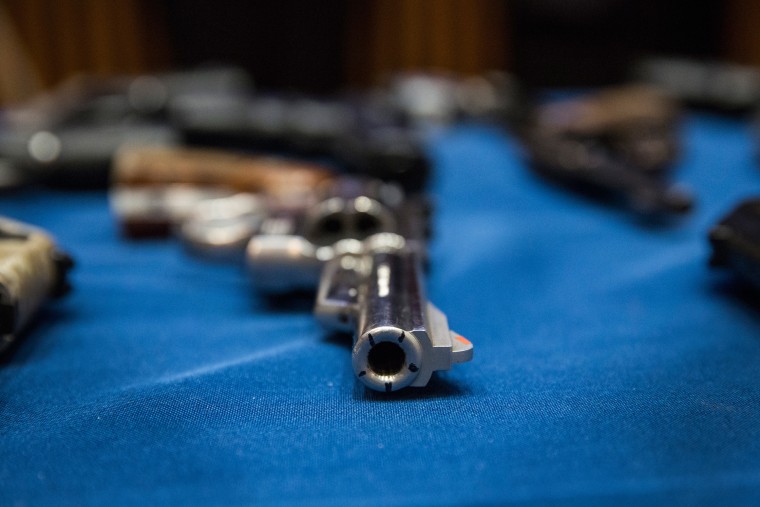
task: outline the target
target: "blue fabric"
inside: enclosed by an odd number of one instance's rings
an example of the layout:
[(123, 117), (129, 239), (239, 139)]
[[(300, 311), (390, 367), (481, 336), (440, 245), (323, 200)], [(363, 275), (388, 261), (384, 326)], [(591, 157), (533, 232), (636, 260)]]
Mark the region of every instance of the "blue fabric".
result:
[(684, 128), (686, 144), (678, 177), (699, 192), (696, 213), (672, 227), (647, 228), (626, 213), (544, 185), (524, 169), (515, 143), (493, 129), (465, 125), (442, 134), (431, 144), (438, 171), (436, 229), (428, 287), (431, 299), (447, 313), (452, 327), (475, 343), (475, 360), (438, 377), (428, 388), (389, 395), (366, 392), (352, 377), (348, 344), (324, 336), (304, 304), (294, 310), (269, 307), (252, 292), (240, 267), (209, 263), (187, 256), (175, 241), (126, 242), (119, 239), (104, 194), (31, 191), (0, 197), (0, 213), (47, 227), (78, 260), (72, 295), (45, 309), (19, 348), (0, 367), (0, 504), (178, 504), (452, 505), (467, 504), (586, 505), (760, 504), (760, 314), (752, 299), (706, 268), (706, 230), (740, 198), (760, 193), (755, 143), (748, 124), (704, 116), (689, 119)]

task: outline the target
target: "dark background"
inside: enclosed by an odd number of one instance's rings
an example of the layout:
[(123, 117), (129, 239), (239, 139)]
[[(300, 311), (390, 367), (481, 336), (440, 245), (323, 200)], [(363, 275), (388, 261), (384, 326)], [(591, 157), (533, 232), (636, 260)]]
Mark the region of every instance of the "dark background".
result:
[[(262, 88), (289, 88), (326, 94), (349, 86), (364, 86), (375, 83), (391, 72), (414, 69), (443, 70), (466, 75), (494, 69), (508, 69), (530, 84), (552, 86), (598, 85), (625, 80), (631, 62), (644, 55), (682, 55), (760, 65), (760, 5), (749, 0), (709, 1), (667, 0), (511, 0), (392, 0), (303, 2), (296, 0), (282, 0), (277, 2), (232, 0), (212, 3), (199, 0), (114, 0), (0, 0), (0, 5), (22, 48), (19, 58), (28, 64), (36, 78), (36, 86), (24, 85), (17, 95), (29, 95), (37, 88), (51, 87), (74, 73), (118, 74), (147, 72), (212, 63), (235, 63), (248, 69)], [(9, 67), (7, 56), (0, 66)]]
[(564, 2), (560, 0), (521, 0), (516, 2), (513, 11), (515, 71), (531, 84), (557, 86), (605, 84), (624, 80), (636, 58), (654, 54), (680, 55), (703, 58), (722, 58), (722, 28), (726, 23), (728, 2), (710, 1), (695, 2), (687, 0), (583, 0), (575, 2)]

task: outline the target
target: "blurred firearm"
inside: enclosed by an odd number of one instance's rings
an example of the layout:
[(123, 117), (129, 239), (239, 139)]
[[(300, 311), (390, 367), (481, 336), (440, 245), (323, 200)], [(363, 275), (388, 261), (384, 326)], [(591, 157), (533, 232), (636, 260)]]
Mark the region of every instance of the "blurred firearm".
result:
[(348, 94), (335, 98), (322, 98), (299, 95), (217, 95), (205, 101), (183, 101), (175, 103), (171, 111), (174, 122), (180, 128), (186, 141), (191, 144), (250, 150), (272, 151), (293, 156), (329, 159), (344, 173), (398, 183), (408, 194), (424, 190), (430, 176), (430, 162), (425, 151), (425, 140), (433, 130), (465, 118), (503, 119), (515, 109), (515, 84), (506, 74), (492, 73), (483, 76), (461, 79), (446, 75), (424, 74), (401, 74), (394, 77), (385, 85), (361, 94)]
[(651, 84), (665, 91), (680, 102), (689, 106), (703, 108), (730, 114), (744, 114), (756, 110), (760, 101), (760, 68), (719, 61), (704, 61), (695, 59), (658, 57), (644, 59), (635, 66), (632, 77), (639, 81)]
[(6, 110), (0, 118), (0, 188), (38, 182), (73, 187), (106, 187), (108, 180), (109, 170), (114, 153), (125, 145), (171, 145), (181, 142), (181, 134), (169, 117), (169, 111), (176, 103), (200, 101), (210, 96), (234, 96), (248, 89), (248, 77), (238, 69), (208, 69), (152, 76), (101, 78), (84, 76), (72, 79), (53, 91), (23, 106)]
[(43, 231), (0, 216), (0, 351), (9, 345), (32, 319), (34, 315), (47, 299), (65, 294), (68, 290), (67, 273), (73, 264), (70, 257), (57, 248), (52, 238)]
[(437, 127), (464, 118), (499, 117), (514, 106), (513, 81), (499, 73), (465, 79), (442, 75), (398, 75), (384, 86), (368, 92), (325, 98), (303, 95), (254, 93), (250, 80), (242, 70), (222, 68), (161, 75), (103, 79), (91, 77), (77, 78), (26, 106), (6, 111), (0, 122), (0, 187), (39, 181), (49, 184), (96, 187), (106, 185), (113, 154), (122, 146), (183, 144), (270, 153), (327, 161), (344, 173), (399, 183), (408, 193), (423, 191), (430, 177), (430, 163), (424, 147), (427, 135)]
[(300, 96), (253, 95), (249, 97), (233, 96), (221, 97), (205, 102), (184, 102), (173, 109), (172, 116), (187, 143), (194, 145), (283, 154), (289, 156), (331, 161), (341, 172), (397, 182), (410, 191), (420, 191), (427, 185), (430, 169), (422, 135), (397, 121), (390, 112), (379, 107), (371, 107), (358, 98), (328, 99)]
[[(233, 216), (237, 222), (246, 209), (248, 215), (255, 218), (262, 214), (266, 208), (284, 208), (303, 205), (318, 184), (335, 177), (331, 171), (319, 165), (278, 158), (249, 156), (216, 150), (168, 147), (142, 147), (122, 149), (114, 158), (111, 195), (111, 203), (124, 235), (131, 237), (163, 236), (195, 215), (210, 221), (209, 213), (213, 213), (208, 201), (217, 198), (233, 198), (225, 201), (228, 205), (225, 210), (219, 209), (224, 205), (217, 201), (217, 210)], [(251, 233), (244, 233), (240, 241), (247, 240)]]
[(676, 132), (678, 113), (675, 103), (651, 88), (631, 86), (608, 90), (579, 98), (556, 101), (537, 106), (520, 127), (520, 132), (531, 161), (531, 166), (539, 175), (577, 189), (605, 194), (619, 199), (636, 212), (646, 216), (658, 216), (683, 213), (690, 210), (693, 200), (689, 193), (668, 183), (666, 178), (678, 154), (679, 146)]

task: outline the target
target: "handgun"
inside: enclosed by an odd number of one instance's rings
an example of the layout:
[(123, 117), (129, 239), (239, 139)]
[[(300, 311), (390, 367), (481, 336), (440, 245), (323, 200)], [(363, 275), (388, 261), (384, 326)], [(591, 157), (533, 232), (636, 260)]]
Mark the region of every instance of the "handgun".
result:
[(708, 109), (730, 114), (744, 114), (755, 110), (760, 99), (760, 71), (755, 67), (717, 60), (709, 61), (685, 58), (673, 58), (654, 57), (643, 59), (634, 66), (633, 78), (658, 87), (666, 91), (681, 102), (690, 106)]
[(679, 146), (676, 129), (678, 115), (676, 106), (665, 96), (650, 88), (633, 86), (604, 91), (592, 96), (557, 101), (537, 106), (520, 130), (533, 169), (540, 175), (571, 187), (613, 196), (621, 200), (635, 211), (647, 216), (658, 216), (683, 213), (691, 208), (694, 200), (688, 191), (667, 181), (667, 177), (678, 154)]
[(390, 392), (409, 386), (426, 386), (434, 371), (450, 369), (452, 364), (469, 361), (472, 357), (472, 343), (450, 330), (445, 315), (427, 300), (422, 279), (423, 267), (426, 263), (425, 244), (429, 234), (428, 225), (429, 205), (420, 195), (405, 200), (402, 189), (395, 185), (369, 180), (347, 178), (329, 183), (315, 203), (294, 213), (275, 214), (266, 219), (246, 247), (247, 264), (254, 285), (265, 294), (280, 294), (298, 290), (317, 290), (314, 314), (329, 331), (353, 331), (352, 363), (355, 376), (369, 389)]
[(61, 296), (70, 289), (66, 275), (73, 265), (71, 257), (57, 247), (53, 239), (46, 233), (41, 230), (4, 217), (0, 217), (0, 351), (6, 348), (30, 322), (37, 311), (48, 298)]
[(364, 93), (347, 94), (329, 98), (295, 94), (263, 94), (216, 96), (212, 100), (176, 101), (170, 109), (171, 122), (179, 127), (186, 142), (192, 145), (282, 153), (291, 156), (330, 159), (343, 173), (398, 183), (408, 193), (421, 192), (430, 178), (430, 162), (425, 149), (425, 141), (432, 128), (448, 125), (462, 118), (489, 119), (503, 119), (512, 115), (517, 105), (516, 82), (506, 74), (493, 72), (486, 75), (464, 79), (446, 75), (413, 73), (394, 76), (388, 83)]
[(124, 234), (129, 237), (166, 236), (175, 226), (179, 226), (191, 215), (209, 218), (208, 213), (220, 209), (221, 204), (212, 209), (206, 201), (234, 196), (226, 210), (236, 217), (242, 213), (241, 205), (247, 206), (248, 214), (259, 215), (266, 208), (298, 207), (313, 194), (313, 189), (322, 182), (335, 177), (333, 171), (322, 165), (274, 157), (253, 156), (217, 150), (169, 147), (137, 147), (120, 150), (114, 160), (112, 174), (111, 204)]
[(362, 98), (347, 97), (337, 98), (324, 98), (296, 95), (259, 94), (248, 97), (237, 96), (215, 101), (186, 101), (176, 104), (172, 110), (173, 124), (177, 125), (189, 145), (274, 153), (294, 157), (328, 161), (344, 173), (399, 183), (407, 192), (420, 192), (427, 184), (430, 173), (430, 163), (425, 149), (424, 136), (404, 123), (391, 109)]
[(140, 145), (175, 145), (181, 142), (181, 133), (170, 121), (168, 111), (171, 104), (207, 100), (211, 96), (232, 96), (248, 89), (248, 77), (239, 69), (199, 69), (198, 70), (166, 74), (104, 78), (84, 75), (73, 78), (49, 93), (38, 97), (29, 103), (3, 111), (0, 126), (0, 180), (4, 179), (7, 186), (38, 182), (71, 187), (106, 187), (113, 154), (121, 147)]
[(195, 252), (218, 258), (245, 258), (253, 284), (261, 294), (275, 296), (301, 291), (316, 291), (315, 316), (331, 331), (355, 331), (352, 361), (355, 374), (368, 388), (391, 392), (407, 386), (426, 386), (434, 370), (449, 370), (452, 364), (472, 359), (472, 344), (449, 329), (445, 315), (427, 301), (422, 280), (423, 267), (427, 262), (425, 246), (429, 233), (430, 203), (419, 193), (408, 199), (399, 185), (345, 175), (320, 181), (298, 204), (286, 206), (253, 194), (233, 194), (197, 203), (193, 212), (184, 217), (179, 228), (181, 239)]
[(465, 77), (447, 73), (433, 72), (404, 72), (393, 75), (385, 86), (376, 89), (374, 93), (381, 96), (386, 108), (391, 109), (402, 123), (410, 125), (417, 129), (426, 129), (432, 126), (446, 126), (461, 120), (481, 120), (503, 122), (510, 122), (521, 107), (522, 89), (517, 80), (509, 74), (502, 71), (489, 71), (482, 74)]

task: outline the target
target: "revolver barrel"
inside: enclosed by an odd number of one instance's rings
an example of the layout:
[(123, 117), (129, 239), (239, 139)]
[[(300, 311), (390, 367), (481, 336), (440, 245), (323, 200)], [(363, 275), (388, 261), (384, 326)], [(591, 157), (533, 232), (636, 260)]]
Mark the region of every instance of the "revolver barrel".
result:
[(445, 315), (427, 300), (422, 282), (420, 257), (416, 248), (409, 244), (400, 236), (390, 233), (381, 233), (364, 240), (362, 253), (345, 255), (335, 258), (326, 265), (319, 289), (314, 313), (327, 328), (335, 330), (355, 329), (352, 351), (352, 365), (356, 377), (370, 389), (389, 392), (409, 386), (426, 386), (434, 371), (450, 369), (452, 364), (469, 361), (472, 357), (472, 343), (450, 330)]

